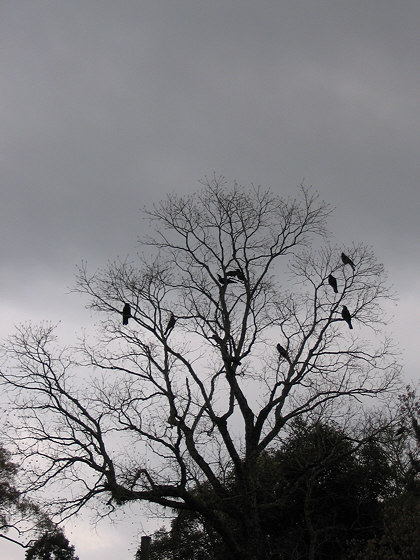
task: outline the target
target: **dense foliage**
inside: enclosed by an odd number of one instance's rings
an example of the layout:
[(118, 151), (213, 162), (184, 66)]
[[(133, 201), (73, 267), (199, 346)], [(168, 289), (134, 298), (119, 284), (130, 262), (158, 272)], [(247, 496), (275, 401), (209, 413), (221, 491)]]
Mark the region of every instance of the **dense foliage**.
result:
[[(279, 449), (263, 454), (258, 463), (258, 500), (261, 507), (262, 526), (269, 541), (272, 557), (279, 560), (338, 560), (363, 559), (380, 560), (414, 559), (420, 557), (420, 514), (417, 487), (410, 478), (410, 468), (404, 480), (389, 451), (379, 438), (370, 440), (361, 445), (337, 426), (316, 422), (310, 425), (300, 420), (295, 422), (289, 438)], [(153, 560), (221, 560), (228, 557), (221, 541), (203, 518), (194, 514), (181, 512), (173, 522), (169, 532), (162, 529), (155, 533), (152, 543)], [(239, 508), (238, 487), (233, 475), (225, 484), (229, 489), (229, 499), (237, 502)], [(203, 496), (207, 489), (200, 488), (196, 491)], [(211, 491), (207, 499), (211, 500)]]
[(71, 545), (61, 530), (58, 529), (52, 532), (47, 532), (40, 536), (34, 544), (27, 549), (25, 556), (25, 560), (78, 560), (78, 558), (75, 554), (74, 546)]
[(0, 537), (25, 547), (25, 540), (35, 533), (40, 530), (44, 530), (52, 525), (46, 514), (32, 501), (23, 495), (17, 487), (16, 480), (19, 470), (16, 464), (12, 460), (11, 453), (2, 445), (0, 445)]

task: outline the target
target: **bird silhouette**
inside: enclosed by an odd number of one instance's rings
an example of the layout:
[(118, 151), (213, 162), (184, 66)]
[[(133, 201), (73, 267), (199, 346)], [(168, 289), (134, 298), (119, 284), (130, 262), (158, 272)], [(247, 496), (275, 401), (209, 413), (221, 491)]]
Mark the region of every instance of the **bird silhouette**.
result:
[(353, 271), (355, 270), (355, 265), (353, 261), (343, 252), (341, 254), (341, 258), (344, 265), (348, 264), (349, 265), (352, 267)]
[(221, 348), (222, 354), (222, 358), (226, 364), (231, 365), (241, 365), (242, 363), (240, 359), (235, 357), (236, 356), (230, 356), (227, 351), (224, 344), (224, 340), (220, 337), (218, 335), (214, 334), (209, 337), (209, 339), (211, 339), (215, 341)]
[(222, 337), (221, 339), (218, 335), (214, 334), (215, 335), (212, 335), (208, 338), (215, 340), (215, 342), (219, 345), (223, 343)]
[(290, 361), (290, 359), (289, 355), (287, 351), (284, 347), (279, 344), (277, 344), (276, 347), (281, 357), (285, 358), (286, 360)]
[(333, 289), (335, 293), (338, 293), (337, 284), (337, 280), (331, 273), (328, 278), (328, 282), (329, 284)]
[(176, 321), (176, 319), (173, 313), (172, 312), (168, 323), (164, 334), (166, 335), (175, 325)]
[(217, 276), (218, 278), (219, 283), (223, 286), (228, 285), (226, 284), (236, 283), (236, 281), (230, 278), (223, 277), (218, 274)]
[(245, 277), (243, 273), (240, 269), (237, 269), (236, 272), (236, 276), (238, 279), (239, 280), (243, 282), (245, 281)]
[(349, 326), (350, 329), (353, 329), (351, 321), (351, 315), (347, 307), (345, 306), (343, 306), (342, 311), (342, 316), (343, 320), (345, 320)]
[(239, 278), (237, 279), (243, 282), (244, 280), (245, 282), (245, 277), (241, 269), (237, 269), (229, 271), (226, 272), (226, 276)]
[(131, 308), (129, 304), (125, 302), (122, 313), (123, 317), (123, 325), (127, 325), (128, 323), (129, 318), (132, 316), (131, 313)]
[(242, 363), (239, 358), (231, 357), (230, 356), (229, 360), (231, 364), (237, 365), (241, 365)]

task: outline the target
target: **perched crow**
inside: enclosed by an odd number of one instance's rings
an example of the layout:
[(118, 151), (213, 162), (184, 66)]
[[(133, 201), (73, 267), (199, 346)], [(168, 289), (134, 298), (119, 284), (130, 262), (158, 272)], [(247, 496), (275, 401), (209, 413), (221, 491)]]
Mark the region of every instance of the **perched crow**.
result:
[(228, 271), (226, 272), (226, 276), (235, 277), (239, 279), (237, 280), (243, 281), (241, 282), (245, 281), (245, 277), (242, 271), (239, 268), (234, 270)]
[(335, 293), (338, 293), (337, 284), (337, 280), (331, 273), (328, 278), (328, 282), (329, 284), (333, 289)]
[(223, 341), (219, 336), (215, 334), (215, 335), (210, 336), (209, 338), (215, 340), (216, 343), (220, 345), (221, 343), (222, 345)]
[(218, 276), (217, 274), (218, 280), (222, 286), (224, 286), (228, 284), (235, 283), (236, 283), (236, 281), (232, 279), (224, 277), (223, 277), (218, 274)]
[(209, 337), (209, 339), (213, 339), (221, 348), (222, 353), (222, 357), (224, 361), (226, 364), (241, 365), (242, 363), (239, 358), (237, 358), (233, 356), (229, 356), (226, 351), (225, 345), (224, 344), (224, 340), (220, 337), (218, 335), (214, 334)]
[(165, 331), (165, 335), (175, 326), (176, 320), (176, 319), (172, 312), (167, 326)]
[(131, 313), (131, 308), (129, 304), (125, 302), (122, 313), (123, 317), (123, 325), (127, 325), (128, 323), (129, 318), (132, 316)]
[(278, 343), (276, 347), (281, 357), (285, 358), (286, 360), (290, 361), (289, 355), (286, 349), (279, 344)]
[(351, 315), (347, 307), (345, 306), (343, 306), (342, 311), (342, 317), (348, 324), (350, 329), (353, 329), (351, 321)]
[(232, 357), (228, 360), (233, 364), (237, 365), (241, 365), (242, 363), (239, 359), (239, 358)]
[(341, 258), (344, 265), (349, 264), (352, 268), (354, 272), (355, 269), (355, 265), (351, 259), (345, 254), (342, 251), (341, 256)]
[(229, 356), (222, 356), (223, 360), (224, 361), (226, 365), (241, 365), (242, 363), (239, 358), (237, 358)]

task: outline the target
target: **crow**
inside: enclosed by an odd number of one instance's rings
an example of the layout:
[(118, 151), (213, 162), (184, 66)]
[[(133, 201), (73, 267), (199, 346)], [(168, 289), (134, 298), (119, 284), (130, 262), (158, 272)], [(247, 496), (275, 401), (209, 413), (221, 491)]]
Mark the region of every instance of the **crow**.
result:
[(129, 304), (125, 302), (122, 313), (123, 317), (123, 325), (127, 325), (128, 323), (129, 318), (132, 317), (131, 312), (131, 308)]
[(341, 255), (341, 258), (344, 265), (349, 264), (352, 268), (354, 272), (355, 269), (355, 265), (353, 261), (344, 253), (342, 251)]
[(331, 273), (328, 278), (328, 282), (329, 284), (333, 289), (335, 293), (338, 293), (337, 284), (337, 280)]
[(209, 337), (209, 339), (213, 339), (219, 346), (221, 346), (222, 353), (222, 357), (225, 363), (230, 364), (237, 365), (241, 365), (242, 363), (239, 358), (237, 358), (233, 356), (228, 356), (226, 350), (224, 346), (224, 340), (220, 337), (218, 335), (214, 334)]
[(245, 277), (243, 273), (240, 269), (237, 269), (236, 272), (236, 276), (240, 281), (245, 282)]
[(279, 344), (277, 344), (276, 347), (281, 357), (285, 358), (288, 361), (290, 361), (290, 358), (288, 353), (286, 349)]
[(235, 283), (236, 283), (236, 281), (232, 279), (224, 277), (223, 277), (218, 274), (218, 276), (217, 274), (218, 280), (222, 286), (224, 286), (228, 284)]
[(240, 359), (233, 356), (229, 356), (224, 355), (222, 358), (225, 364), (228, 365), (232, 366), (233, 365), (241, 365), (242, 363)]
[(229, 358), (229, 360), (232, 364), (237, 365), (241, 365), (242, 363), (239, 358), (238, 358), (233, 357)]
[(176, 321), (176, 319), (172, 312), (168, 323), (164, 334), (166, 335), (175, 325)]
[(347, 307), (345, 306), (343, 306), (342, 311), (342, 316), (343, 320), (345, 320), (349, 326), (350, 329), (353, 329), (351, 321), (351, 315)]
[(245, 281), (245, 277), (241, 269), (237, 269), (229, 271), (226, 272), (226, 276), (235, 277), (239, 280), (243, 282)]
[(222, 337), (221, 339), (218, 335), (215, 334), (211, 336), (208, 338), (215, 340), (215, 342), (219, 345), (223, 343)]

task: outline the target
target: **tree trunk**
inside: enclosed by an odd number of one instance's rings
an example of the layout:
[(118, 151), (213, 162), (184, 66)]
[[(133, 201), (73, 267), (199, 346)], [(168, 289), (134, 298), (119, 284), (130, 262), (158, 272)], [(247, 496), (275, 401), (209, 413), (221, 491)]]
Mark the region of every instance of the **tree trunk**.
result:
[(257, 461), (255, 458), (247, 464), (246, 482), (242, 488), (243, 504), (242, 508), (243, 514), (243, 558), (250, 560), (269, 560), (271, 556), (268, 544), (267, 537), (262, 529), (261, 525), (260, 512), (258, 504), (258, 472)]
[(248, 525), (244, 541), (244, 557), (247, 560), (269, 560), (271, 556), (266, 537), (261, 529), (258, 517), (257, 519), (255, 515), (253, 522), (250, 514), (250, 522)]
[(151, 537), (149, 536), (142, 536), (141, 539), (140, 560), (150, 560), (150, 549)]

